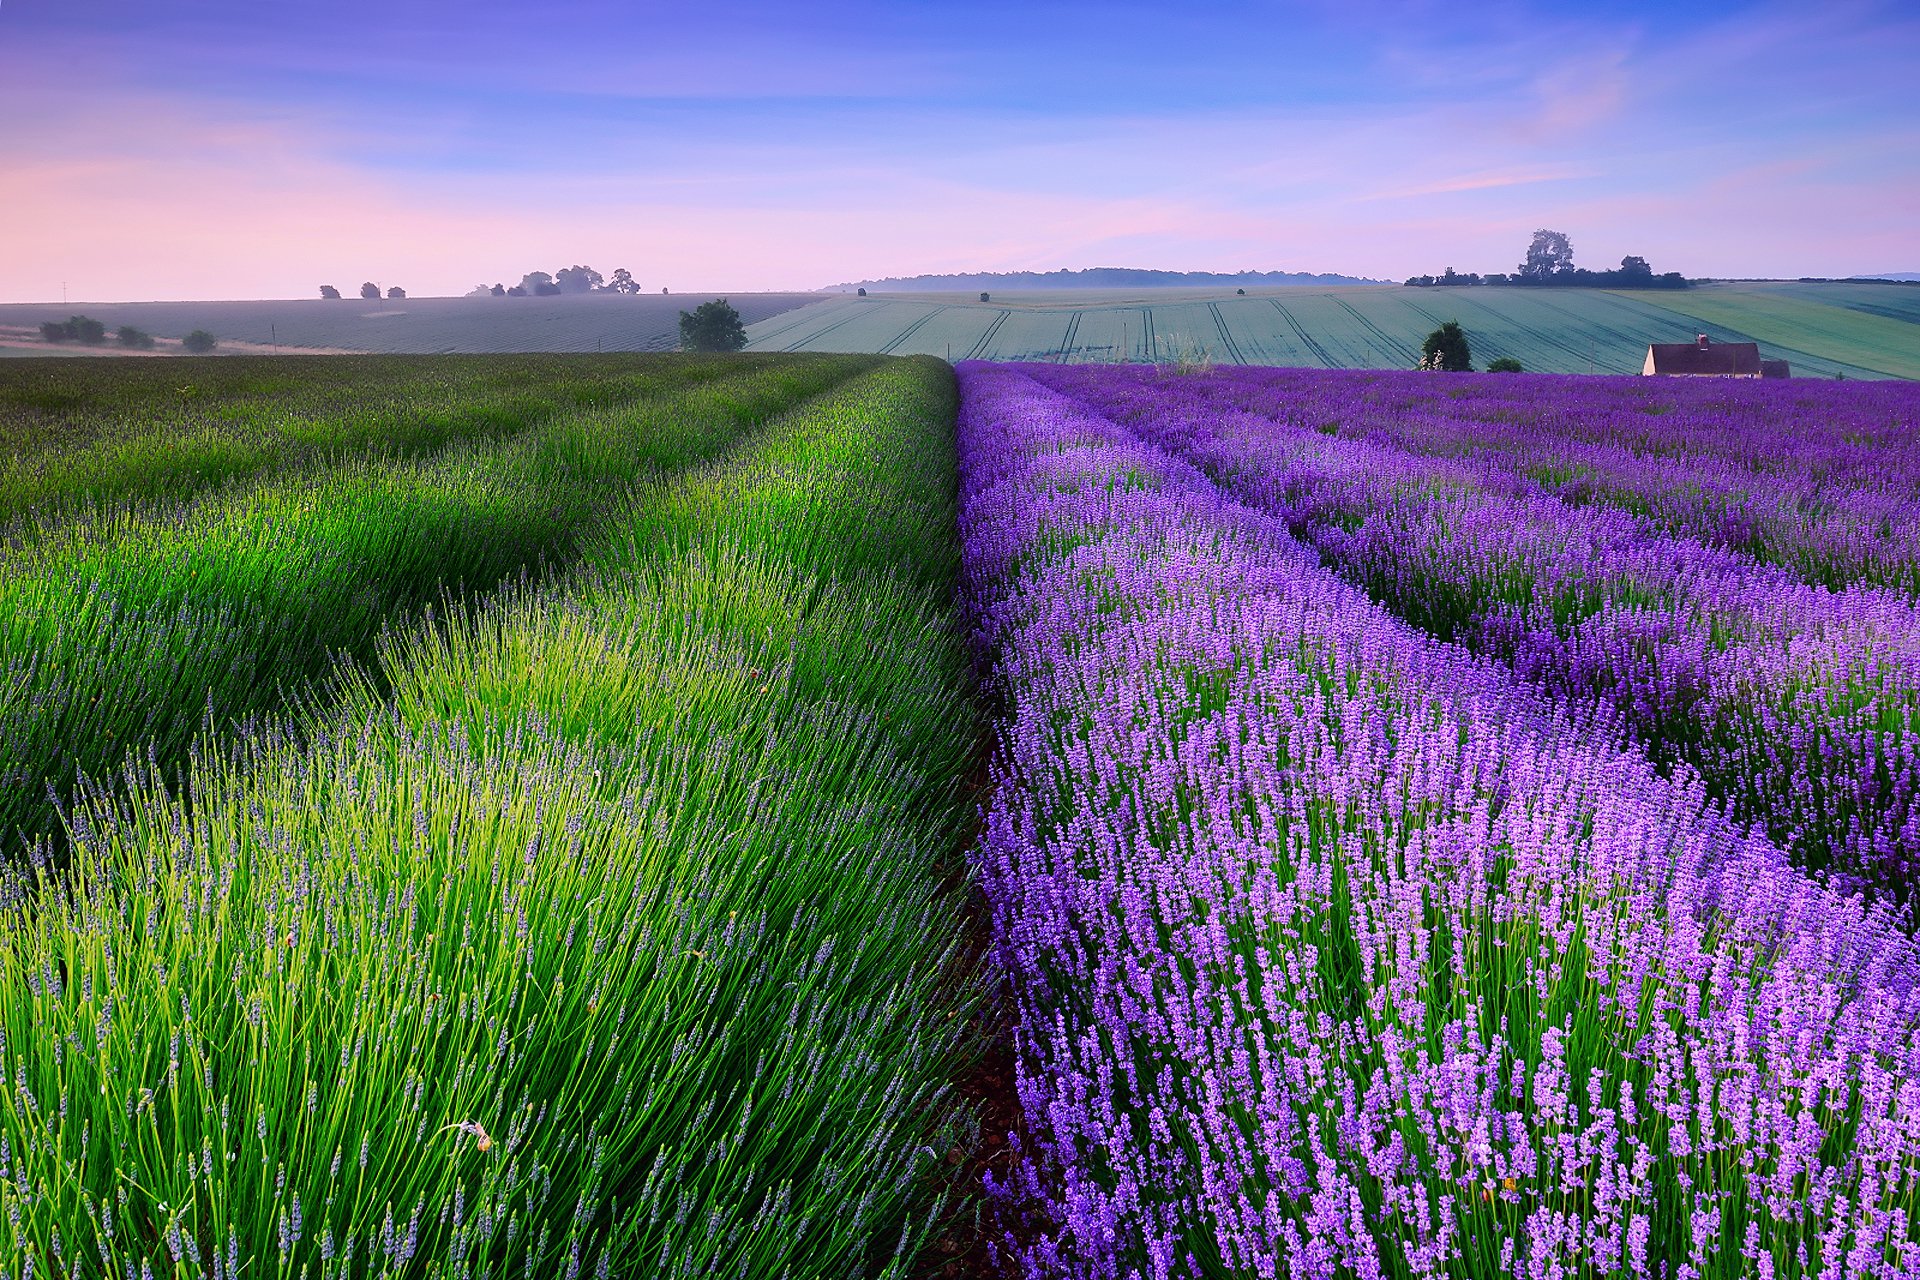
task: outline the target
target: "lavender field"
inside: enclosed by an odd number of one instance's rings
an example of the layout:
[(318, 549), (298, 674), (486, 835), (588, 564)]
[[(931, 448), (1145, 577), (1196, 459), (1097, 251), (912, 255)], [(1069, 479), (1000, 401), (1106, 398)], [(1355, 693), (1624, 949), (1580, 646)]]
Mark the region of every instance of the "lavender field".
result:
[(0, 897), (0, 1277), (655, 1277), (1026, 1280), (1920, 1277), (1920, 386), (1009, 363), (789, 354), (364, 361), (344, 386), (309, 361), (9, 362), (0, 391)]
[(1009, 1267), (1027, 1276), (1908, 1276), (1920, 1271), (1920, 973), (1910, 919), (1920, 698), (1914, 388), (1804, 388), (1255, 370), (1209, 372), (963, 365), (960, 446), (964, 587), (978, 666), (1000, 717), (993, 794), (976, 857), (1014, 1017), (1023, 1150), (990, 1184)]

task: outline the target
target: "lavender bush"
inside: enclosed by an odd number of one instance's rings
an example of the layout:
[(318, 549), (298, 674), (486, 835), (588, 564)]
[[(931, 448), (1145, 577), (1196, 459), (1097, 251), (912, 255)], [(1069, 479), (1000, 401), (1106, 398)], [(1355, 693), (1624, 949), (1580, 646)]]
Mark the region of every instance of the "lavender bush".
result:
[(979, 663), (1005, 708), (994, 796), (977, 855), (1018, 1023), (1019, 1094), (1034, 1143), (993, 1189), (1024, 1222), (1005, 1241), (1016, 1267), (1031, 1276), (1898, 1276), (1920, 1269), (1920, 1226), (1912, 1219), (1920, 1129), (1915, 948), (1887, 913), (1807, 879), (1777, 846), (1726, 821), (1684, 765), (1667, 777), (1501, 665), (1423, 633), (1329, 573), (1278, 517), (1237, 503), (1195, 467), (1014, 369), (965, 365), (960, 429), (965, 588)]
[[(1661, 764), (1689, 764), (1746, 820), (1760, 823), (1807, 866), (1908, 902), (1920, 847), (1920, 608), (1906, 592), (1856, 583), (1838, 591), (1808, 584), (1786, 569), (1678, 534), (1619, 507), (1571, 507), (1552, 496), (1487, 482), (1484, 471), (1464, 462), (1416, 457), (1398, 448), (1225, 407), (1235, 381), (1254, 382), (1273, 371), (1175, 380), (1128, 371), (1102, 380), (1080, 371), (1037, 369), (1035, 375), (1115, 414), (1284, 522), (1341, 574), (1411, 622), (1495, 656), (1569, 704), (1597, 704)], [(1410, 417), (1448, 432), (1449, 396), (1434, 396)]]

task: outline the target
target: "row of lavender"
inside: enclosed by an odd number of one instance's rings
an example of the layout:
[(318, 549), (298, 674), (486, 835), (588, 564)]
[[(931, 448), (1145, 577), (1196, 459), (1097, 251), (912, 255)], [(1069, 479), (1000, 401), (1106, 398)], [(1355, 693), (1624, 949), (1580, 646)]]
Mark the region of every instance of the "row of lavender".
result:
[(1198, 469), (1015, 369), (962, 366), (961, 465), (965, 580), (981, 664), (1004, 707), (1003, 747), (978, 860), (1018, 1018), (1019, 1088), (1034, 1140), (997, 1191), (1026, 1222), (1005, 1245), (1028, 1275), (1910, 1275), (1919, 1267), (1920, 955), (1884, 911), (1814, 884), (1770, 844), (1722, 820), (1702, 788), (1580, 731), (1554, 702), (1495, 663), (1421, 633), (1327, 571), (1278, 518), (1235, 502)]
[[(1610, 720), (1663, 767), (1684, 762), (1745, 820), (1760, 824), (1808, 867), (1907, 902), (1920, 864), (1920, 605), (1905, 591), (1856, 583), (1837, 591), (1802, 581), (1786, 568), (1664, 529), (1651, 518), (1612, 506), (1571, 506), (1553, 495), (1493, 482), (1486, 467), (1411, 453), (1346, 431), (1369, 418), (1354, 380), (1256, 370), (1183, 378), (1136, 371), (1099, 374), (1042, 368), (1033, 375), (1143, 432), (1284, 523), (1341, 575), (1427, 631), (1496, 657), (1579, 713)], [(1402, 435), (1466, 433), (1445, 390), (1424, 391), (1434, 381), (1405, 377)], [(1289, 388), (1313, 404), (1311, 427), (1285, 405)], [(1920, 400), (1906, 387), (1910, 437)], [(1576, 420), (1579, 405), (1569, 392), (1561, 416)]]
[(1672, 531), (1785, 567), (1806, 582), (1838, 587), (1861, 581), (1920, 593), (1920, 401), (1908, 383), (1770, 385), (1621, 378), (1539, 377), (1436, 383), (1392, 374), (1262, 370), (1210, 380), (1209, 398), (1276, 420), (1469, 463), (1489, 485), (1630, 510)]

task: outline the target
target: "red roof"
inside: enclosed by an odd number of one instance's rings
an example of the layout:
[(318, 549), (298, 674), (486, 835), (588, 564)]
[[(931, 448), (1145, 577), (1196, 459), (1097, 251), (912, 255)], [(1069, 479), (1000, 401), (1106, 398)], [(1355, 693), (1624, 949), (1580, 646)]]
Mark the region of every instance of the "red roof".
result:
[(1739, 376), (1758, 376), (1762, 371), (1757, 343), (1713, 343), (1703, 335), (1691, 344), (1650, 344), (1649, 349), (1655, 374)]

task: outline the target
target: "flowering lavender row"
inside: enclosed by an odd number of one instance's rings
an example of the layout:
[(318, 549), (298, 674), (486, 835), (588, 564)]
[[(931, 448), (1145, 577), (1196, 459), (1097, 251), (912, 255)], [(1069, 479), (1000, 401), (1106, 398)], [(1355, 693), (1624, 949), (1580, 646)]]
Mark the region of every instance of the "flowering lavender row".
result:
[(1198, 470), (1014, 369), (963, 364), (960, 462), (965, 593), (980, 662), (1004, 708), (994, 794), (977, 857), (1017, 1015), (1020, 1100), (1034, 1138), (1021, 1165), (992, 1185), (1008, 1212), (1029, 1215), (1004, 1247), (1028, 1276), (1908, 1276), (1919, 1267), (1920, 955), (1884, 912), (1810, 882), (1776, 847), (1727, 824), (1695, 782), (1659, 777), (1639, 755), (1597, 743), (1500, 666), (1421, 633), (1333, 576), (1272, 517), (1231, 501)]
[(1220, 409), (1203, 391), (1210, 380), (1125, 372), (1104, 381), (1042, 369), (1036, 375), (1120, 416), (1283, 521), (1341, 573), (1412, 622), (1509, 662), (1517, 671), (1573, 704), (1599, 704), (1661, 764), (1687, 763), (1745, 819), (1761, 823), (1806, 865), (1908, 900), (1920, 854), (1920, 606), (1903, 592), (1860, 586), (1837, 592), (1799, 582), (1786, 570), (1658, 529), (1629, 511), (1568, 507), (1548, 496), (1485, 488), (1471, 466)]
[(1907, 383), (1758, 385), (1541, 376), (1439, 383), (1400, 376), (1233, 368), (1205, 380), (1198, 390), (1212, 403), (1295, 425), (1384, 443), (1425, 456), (1458, 457), (1471, 462), (1487, 485), (1548, 493), (1568, 503), (1615, 506), (1649, 517), (1669, 530), (1787, 567), (1804, 581), (1837, 587), (1858, 581), (1920, 592), (1920, 388)]

